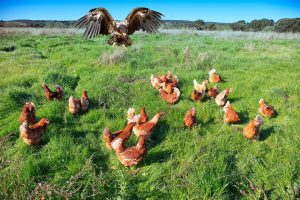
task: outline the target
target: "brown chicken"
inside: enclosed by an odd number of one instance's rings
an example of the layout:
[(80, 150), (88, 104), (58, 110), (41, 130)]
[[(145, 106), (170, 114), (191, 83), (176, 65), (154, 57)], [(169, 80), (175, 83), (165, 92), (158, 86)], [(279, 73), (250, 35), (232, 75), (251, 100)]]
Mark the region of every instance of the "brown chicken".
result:
[(37, 122), (37, 119), (35, 113), (35, 107), (34, 103), (30, 102), (25, 102), (27, 103), (23, 106), (22, 111), (19, 117), (19, 122), (22, 123), (25, 121), (27, 121), (29, 123), (33, 123)]
[(277, 114), (276, 113), (275, 109), (271, 106), (266, 104), (267, 103), (263, 100), (265, 99), (260, 99), (259, 102), (260, 106), (259, 108), (259, 112), (262, 116), (267, 117), (273, 117)]
[(135, 111), (134, 108), (129, 108), (127, 112), (127, 117), (128, 123), (133, 122), (137, 123), (138, 124), (144, 123), (144, 122), (148, 121), (148, 117), (147, 115), (144, 107), (142, 107), (139, 115), (135, 115)]
[[(165, 84), (165, 88), (172, 88), (177, 87), (177, 82), (178, 84), (179, 80), (176, 75), (173, 75), (170, 71), (162, 76), (158, 76), (154, 77), (152, 74), (150, 78), (152, 86), (157, 89), (161, 88), (163, 85), (164, 82)], [(166, 89), (169, 91), (170, 91), (170, 89)], [(167, 92), (170, 93), (172, 92)]]
[(127, 147), (127, 148), (123, 145), (119, 143), (117, 149), (116, 147), (116, 152), (119, 160), (124, 166), (129, 167), (139, 164), (144, 158), (147, 151), (146, 150), (146, 144), (145, 146), (146, 137), (144, 136), (140, 136), (138, 142), (136, 146), (131, 147)]
[(173, 88), (177, 85), (175, 85), (172, 83), (164, 83), (166, 82), (162, 83), (162, 89), (169, 94), (170, 94), (173, 92)]
[(247, 139), (258, 140), (259, 138), (260, 131), (260, 127), (262, 123), (262, 119), (261, 116), (257, 115), (254, 120), (250, 122), (247, 126), (243, 128), (243, 134)]
[(201, 102), (203, 99), (205, 95), (205, 92), (200, 92), (200, 93), (195, 90), (194, 89), (191, 95), (191, 99), (195, 101)]
[(148, 115), (147, 115), (144, 107), (142, 107), (140, 113), (140, 121), (139, 119), (138, 124), (141, 124), (147, 122), (149, 120)]
[(174, 91), (170, 94), (167, 93), (167, 92), (160, 88), (159, 91), (162, 99), (166, 101), (167, 103), (171, 104), (175, 104), (179, 99), (180, 94), (180, 90), (179, 89), (175, 87), (173, 90)]
[(225, 106), (224, 105), (223, 111), (225, 112), (224, 117), (224, 122), (230, 124), (238, 123), (240, 120), (240, 119), (237, 112), (236, 113), (228, 100)]
[(230, 94), (231, 90), (232, 89), (227, 88), (227, 89), (223, 91), (219, 94), (216, 96), (215, 100), (217, 105), (220, 106), (224, 106), (227, 101), (228, 95)]
[(109, 128), (105, 128), (104, 131), (103, 138), (107, 148), (110, 150), (113, 149), (115, 150), (120, 147), (118, 146), (121, 144), (123, 147), (123, 143), (130, 137), (131, 133), (131, 131), (133, 127), (136, 123), (134, 122), (130, 122), (132, 123), (128, 123), (124, 129), (118, 131), (113, 134), (110, 132)]
[(128, 123), (135, 122), (139, 121), (141, 115), (139, 114), (140, 115), (135, 115), (135, 109), (133, 108), (129, 108), (127, 112), (127, 119)]
[(205, 93), (208, 82), (208, 80), (205, 80), (201, 83), (203, 84), (199, 84), (194, 78), (193, 82), (194, 86), (194, 90), (195, 90), (200, 93), (204, 92)]
[(219, 89), (217, 85), (213, 88), (209, 88), (208, 91), (208, 96), (214, 98), (219, 94)]
[(199, 84), (194, 78), (193, 82), (194, 86), (194, 89), (191, 95), (191, 99), (195, 101), (201, 102), (203, 99), (205, 95), (206, 87), (208, 83), (208, 80), (203, 81), (202, 84)]
[(177, 87), (177, 85), (179, 81), (178, 77), (177, 76), (172, 74), (171, 72), (167, 72), (164, 76), (166, 80), (165, 82), (168, 84), (171, 84), (173, 88), (174, 87)]
[(191, 128), (195, 123), (196, 125), (196, 113), (195, 108), (190, 108), (192, 109), (188, 110), (184, 118), (184, 123), (186, 127)]
[(137, 137), (144, 136), (147, 138), (150, 136), (156, 126), (158, 122), (158, 121), (164, 113), (161, 112), (161, 113), (156, 114), (152, 119), (148, 121), (141, 124), (137, 124), (137, 125), (133, 127), (133, 131), (134, 133)]
[(45, 96), (47, 100), (59, 99), (59, 100), (63, 98), (64, 92), (63, 88), (61, 87), (63, 86), (58, 85), (54, 86), (56, 87), (56, 91), (54, 91), (54, 92), (50, 90), (48, 86), (44, 83), (43, 82), (42, 86), (44, 90)]
[(83, 91), (82, 96), (80, 102), (80, 107), (81, 111), (82, 111), (84, 112), (88, 110), (89, 104), (89, 98), (87, 94), (87, 91)]
[(70, 96), (68, 103), (69, 101), (69, 110), (73, 115), (74, 113), (74, 115), (79, 113), (80, 111), (84, 112), (88, 110), (89, 106), (89, 98), (87, 94), (87, 91), (83, 91), (82, 96), (80, 99), (77, 99), (72, 96)]
[(69, 110), (73, 115), (77, 114), (80, 110), (81, 104), (81, 99), (77, 99), (72, 96), (70, 96), (69, 101)]
[(23, 140), (26, 144), (33, 145), (37, 145), (39, 144), (47, 126), (49, 122), (48, 119), (44, 118), (43, 117), (40, 121), (35, 124), (31, 125), (33, 126), (28, 126), (28, 124), (26, 121), (21, 124), (20, 129), (20, 133)]
[(217, 74), (215, 69), (212, 69), (209, 73), (209, 81), (212, 83), (218, 83), (222, 81), (221, 76)]
[(164, 84), (164, 80), (162, 80), (162, 79), (158, 77), (153, 77), (155, 76), (151, 75), (150, 79), (152, 86), (156, 89), (157, 89), (161, 88), (162, 84), (163, 82)]

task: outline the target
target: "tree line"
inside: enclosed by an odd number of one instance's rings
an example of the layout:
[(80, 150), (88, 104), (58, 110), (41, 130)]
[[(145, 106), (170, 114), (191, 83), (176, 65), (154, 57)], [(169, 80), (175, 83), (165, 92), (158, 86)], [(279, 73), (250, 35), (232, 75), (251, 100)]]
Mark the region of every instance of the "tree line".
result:
[[(163, 23), (162, 28), (169, 29), (185, 29), (208, 30), (222, 30), (245, 31), (252, 31), (256, 32), (263, 31), (288, 32), (294, 32), (292, 33), (300, 32), (300, 18), (285, 18), (279, 20), (276, 22), (271, 19), (265, 19), (253, 20), (250, 22), (246, 22), (245, 20), (241, 20), (233, 23), (226, 23), (206, 22), (203, 20), (190, 21), (184, 20), (164, 20)], [(10, 21), (0, 21), (0, 27), (23, 27), (46, 28), (69, 28), (75, 26), (76, 21), (66, 21), (44, 20), (14, 20)]]
[(245, 31), (252, 31), (256, 32), (263, 31), (288, 32), (294, 32), (292, 33), (300, 32), (300, 18), (286, 18), (278, 20), (276, 23), (275, 21), (271, 19), (265, 19), (253, 20), (250, 22), (246, 22), (245, 20), (241, 20), (233, 23), (222, 23), (208, 22), (204, 22), (204, 20), (188, 21), (165, 21), (164, 26), (166, 28), (193, 28), (199, 30), (222, 30)]

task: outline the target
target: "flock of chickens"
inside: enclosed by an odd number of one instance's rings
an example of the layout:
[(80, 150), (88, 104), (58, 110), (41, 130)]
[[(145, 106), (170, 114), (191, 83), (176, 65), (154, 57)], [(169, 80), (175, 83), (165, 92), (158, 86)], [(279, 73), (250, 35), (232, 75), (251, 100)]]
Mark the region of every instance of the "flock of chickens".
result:
[[(113, 133), (107, 128), (104, 129), (103, 138), (107, 148), (115, 151), (120, 162), (125, 166), (133, 166), (138, 164), (146, 156), (146, 143), (164, 112), (157, 113), (150, 121), (147, 115), (144, 107), (140, 110), (140, 114), (136, 114), (134, 108), (130, 108), (127, 112), (127, 119), (128, 123), (124, 129)], [(191, 95), (191, 100), (198, 102), (202, 102), (206, 93), (208, 97), (213, 98), (218, 106), (223, 107), (224, 115), (224, 123), (231, 124), (239, 123), (240, 119), (238, 114), (227, 99), (231, 91), (230, 87), (219, 93), (218, 85), (212, 88), (207, 88), (208, 83), (218, 83), (222, 81), (221, 77), (217, 74), (214, 68), (209, 73), (209, 80), (204, 80), (201, 85), (195, 80), (193, 81), (194, 89)], [(48, 118), (43, 118), (38, 121), (35, 114), (35, 105), (31, 102), (27, 102), (22, 109), (19, 119), (20, 123), (20, 135), (25, 143), (31, 145), (37, 145), (39, 144), (49, 122)], [(159, 91), (161, 98), (169, 104), (174, 104), (179, 101), (180, 93), (178, 86), (179, 78), (169, 72), (161, 76), (155, 76), (151, 75), (150, 79), (153, 87)], [(81, 98), (77, 99), (72, 96), (69, 97), (69, 112), (75, 115), (87, 111), (89, 106), (89, 98), (86, 91), (83, 91)], [(248, 139), (259, 140), (260, 127), (262, 123), (262, 117), (258, 114), (247, 126), (243, 128), (243, 135)], [(49, 100), (57, 99), (59, 100), (63, 99), (64, 91), (62, 86), (56, 85), (55, 91), (51, 91), (47, 84), (42, 84), (46, 99)], [(274, 117), (276, 112), (272, 106), (266, 104), (265, 100), (259, 99), (259, 113), (265, 117)], [(195, 108), (191, 108), (187, 112), (184, 118), (184, 125), (188, 128), (192, 128), (197, 122)], [(131, 130), (137, 138), (138, 137), (137, 145), (132, 147), (126, 147), (125, 143), (131, 135)]]

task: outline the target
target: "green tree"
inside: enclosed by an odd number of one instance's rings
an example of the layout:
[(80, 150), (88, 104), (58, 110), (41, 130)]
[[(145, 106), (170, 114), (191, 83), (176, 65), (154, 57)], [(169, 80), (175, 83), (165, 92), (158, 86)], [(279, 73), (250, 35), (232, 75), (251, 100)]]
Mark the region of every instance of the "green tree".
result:
[(290, 19), (281, 19), (276, 22), (275, 27), (275, 31), (278, 32), (294, 32), (292, 33), (298, 32), (299, 34), (300, 30), (300, 18), (294, 18)]
[(259, 20), (255, 20), (251, 21), (249, 25), (250, 29), (251, 30), (256, 32), (261, 31), (266, 27), (269, 26), (273, 26), (274, 24), (274, 20), (265, 19), (261, 19)]
[(235, 31), (246, 31), (247, 29), (247, 25), (245, 20), (240, 20), (240, 21), (230, 24), (231, 29)]
[(203, 27), (205, 23), (204, 21), (199, 19), (200, 20), (196, 20), (194, 23), (194, 27), (195, 26), (197, 30), (203, 30)]

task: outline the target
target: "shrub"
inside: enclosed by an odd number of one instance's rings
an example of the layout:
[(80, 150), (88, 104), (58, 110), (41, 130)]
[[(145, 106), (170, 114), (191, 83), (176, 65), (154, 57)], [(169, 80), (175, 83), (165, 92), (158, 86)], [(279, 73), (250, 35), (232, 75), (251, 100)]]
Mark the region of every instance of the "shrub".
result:
[(247, 24), (246, 24), (245, 20), (240, 20), (240, 21), (230, 24), (231, 29), (235, 31), (245, 31), (249, 28), (247, 28)]
[(203, 28), (204, 24), (205, 24), (203, 20), (197, 20), (194, 22), (194, 26), (195, 26), (197, 30), (203, 30)]
[(262, 19), (258, 20), (252, 20), (249, 25), (249, 26), (251, 30), (256, 32), (258, 31), (262, 31), (265, 27), (269, 26), (273, 26), (274, 24), (274, 20), (265, 19)]
[(275, 27), (275, 31), (278, 32), (291, 32), (295, 33), (296, 32), (300, 32), (300, 18), (293, 18), (291, 19), (281, 19), (276, 22)]

